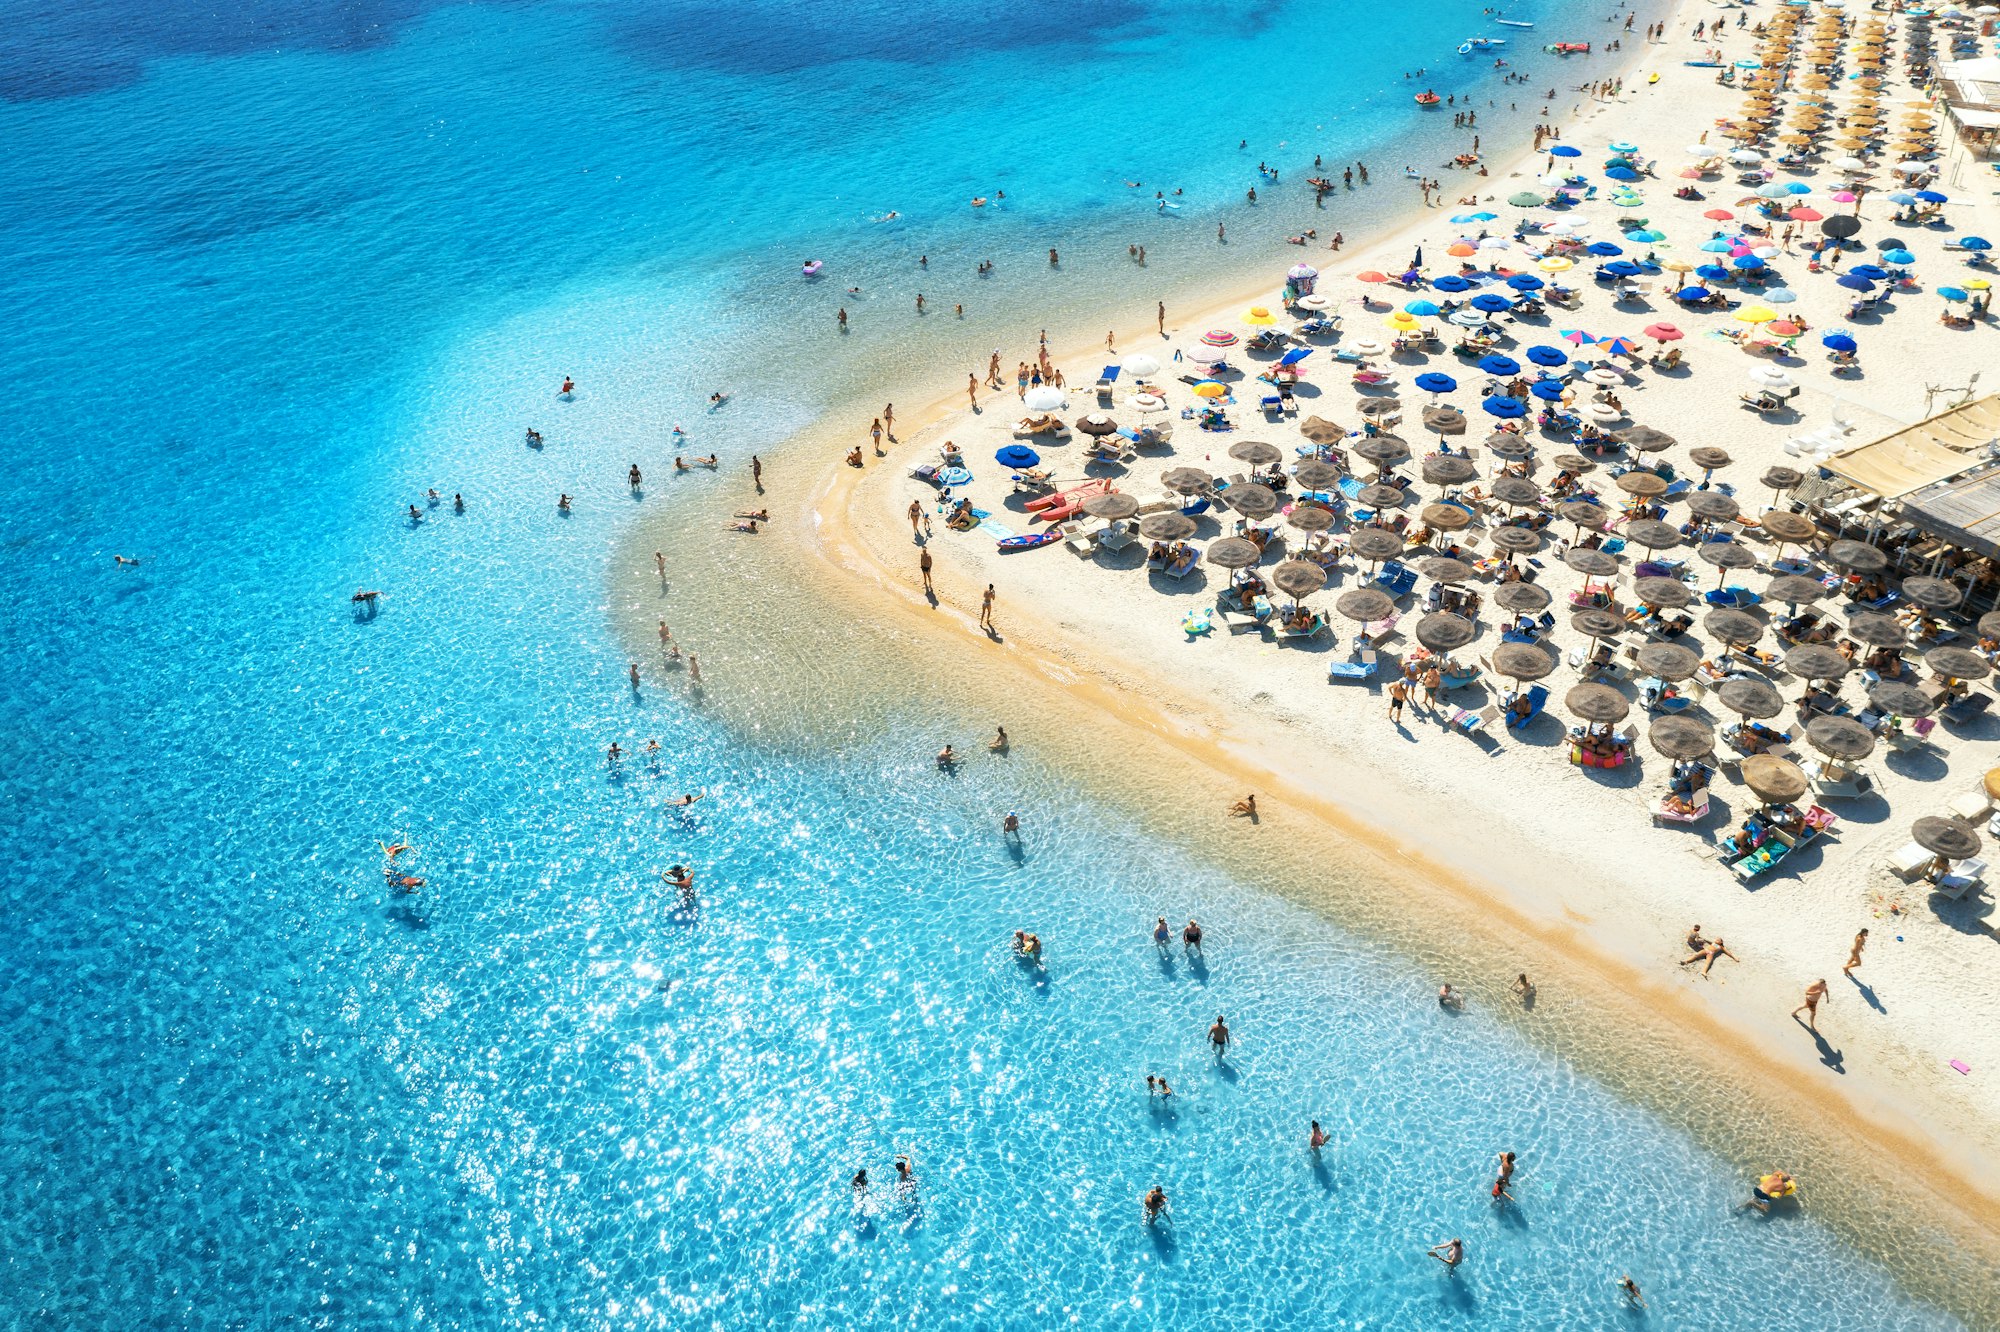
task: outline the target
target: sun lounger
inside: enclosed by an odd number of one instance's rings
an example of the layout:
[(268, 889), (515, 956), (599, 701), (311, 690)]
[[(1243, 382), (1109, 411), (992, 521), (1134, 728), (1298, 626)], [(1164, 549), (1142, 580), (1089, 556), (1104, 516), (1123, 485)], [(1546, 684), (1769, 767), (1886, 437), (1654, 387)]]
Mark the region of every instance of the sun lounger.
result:
[(1490, 706), (1476, 713), (1465, 709), (1458, 709), (1454, 711), (1448, 723), (1451, 728), (1467, 735), (1473, 735), (1498, 716), (1500, 709), (1496, 706)]
[(1373, 582), (1393, 599), (1400, 599), (1412, 592), (1417, 580), (1416, 571), (1394, 560), (1385, 563)]
[(1976, 789), (1955, 797), (1947, 803), (1947, 810), (1954, 816), (1975, 824), (1986, 820), (1992, 809), (1992, 803), (1983, 790)]
[(1979, 886), (1988, 863), (1983, 859), (1975, 858), (1956, 863), (1947, 873), (1940, 876), (1935, 889), (1939, 895), (1954, 900), (1963, 898)]
[(1982, 693), (1972, 693), (1941, 710), (1939, 715), (1951, 724), (1961, 726), (1983, 715), (1991, 706), (1992, 696)]
[(1691, 812), (1680, 811), (1669, 807), (1664, 796), (1653, 806), (1652, 815), (1654, 822), (1689, 823), (1698, 822), (1709, 813), (1710, 795), (1708, 789), (1704, 787), (1698, 794)]
[(1911, 839), (1893, 852), (1886, 862), (1887, 868), (1907, 883), (1935, 860), (1934, 854)]
[(1524, 714), (1517, 714), (1510, 708), (1507, 713), (1507, 726), (1509, 730), (1519, 730), (1542, 713), (1550, 692), (1543, 686), (1538, 684), (1530, 687), (1525, 696), (1528, 704), (1528, 711)]
[(1349, 660), (1332, 662), (1329, 666), (1329, 681), (1334, 682), (1342, 680), (1368, 680), (1377, 673), (1378, 663), (1376, 654), (1372, 648), (1364, 645), (1356, 647)]
[(1183, 579), (1197, 567), (1200, 557), (1200, 551), (1191, 547), (1186, 554), (1161, 570), (1167, 577), (1177, 580)]

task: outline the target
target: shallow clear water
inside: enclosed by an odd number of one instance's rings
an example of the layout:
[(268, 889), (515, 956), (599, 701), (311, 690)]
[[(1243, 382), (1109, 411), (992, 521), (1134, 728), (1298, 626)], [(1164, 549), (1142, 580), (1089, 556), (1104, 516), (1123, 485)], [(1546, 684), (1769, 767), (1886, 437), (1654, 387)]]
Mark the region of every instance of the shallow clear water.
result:
[[(7, 932), (0, 945), (0, 1323), (243, 1326), (1141, 1325), (1229, 1318), (1268, 1326), (1601, 1326), (1619, 1317), (1611, 1279), (1632, 1270), (1662, 1325), (1947, 1326), (1810, 1220), (1741, 1220), (1742, 1174), (1479, 1015), (1441, 1016), (1423, 975), (1300, 910), (1142, 838), (1026, 748), (944, 779), (920, 758), (937, 732), (969, 738), (976, 701), (836, 679), (837, 664), (769, 653), (792, 674), (823, 673), (840, 751), (802, 758), (784, 719), (726, 730), (675, 681), (630, 692), (609, 618), (607, 554), (638, 512), (706, 504), (722, 478), (665, 474), (672, 420), (732, 457), (783, 438), (905, 346), (945, 359), (1127, 293), (1137, 320), (1201, 269), (1275, 261), (1215, 250), (1205, 230), (1266, 156), (1296, 177), (1312, 152), (1408, 154), (1402, 67), (1446, 62), (1478, 6), (1384, 13), (1342, 32), (1317, 7), (1078, 3), (1034, 13), (975, 6), (407, 4), (39, 7), (0, 36), (0, 232), (13, 263), (0, 299), (0, 349), (17, 382), (0, 526), (13, 588), (0, 733)], [(1142, 936), (1155, 913), (1209, 924), (1207, 964), (1157, 957)], [(387, 892), (375, 843), (408, 833), (421, 895)], [(1484, 1190), (1500, 1147), (1523, 1152), (1518, 1209), (1494, 1212)], [(1162, 219), (1118, 181), (1183, 183), (1189, 217)], [(680, 911), (657, 874), (676, 860), (699, 866), (699, 910)], [(1048, 974), (1024, 972), (1004, 947), (1014, 927), (1049, 940)], [(1467, 1270), (1448, 1280), (1420, 1249), (1455, 1233), (1472, 1245)], [(1202, 1033), (1220, 1010), (1242, 1040), (1226, 1070), (1208, 1060)], [(412, 526), (400, 514), (430, 484), (471, 501)], [(1174, 1199), (1170, 1229), (1138, 1226), (1137, 1196), (1157, 1181)], [(965, 325), (907, 312), (915, 289), (969, 306)], [(1030, 811), (1026, 849), (1012, 855), (991, 830), (1002, 808)], [(864, 286), (850, 340), (827, 332), (843, 286)], [(895, 1152), (917, 1160), (918, 1206), (887, 1186)], [(381, 614), (357, 620), (346, 597), (360, 585), (387, 589)], [(608, 774), (606, 743), (664, 747)], [(1318, 1165), (1301, 1150), (1310, 1116), (1335, 1138)], [(712, 793), (691, 820), (663, 808), (683, 788)], [(1002, 187), (1014, 209), (973, 214), (963, 200)], [(1174, 1083), (1173, 1111), (1148, 1105), (1145, 1072)], [(857, 1210), (846, 1180), (865, 1165), (879, 1184)], [(1128, 234), (1158, 256), (1135, 289)], [(797, 280), (803, 255), (829, 258), (828, 284)], [(699, 410), (715, 384), (742, 394), (722, 415)], [(650, 472), (642, 500), (622, 482), (632, 457)], [(1308, 214), (1288, 192), (1269, 230)]]

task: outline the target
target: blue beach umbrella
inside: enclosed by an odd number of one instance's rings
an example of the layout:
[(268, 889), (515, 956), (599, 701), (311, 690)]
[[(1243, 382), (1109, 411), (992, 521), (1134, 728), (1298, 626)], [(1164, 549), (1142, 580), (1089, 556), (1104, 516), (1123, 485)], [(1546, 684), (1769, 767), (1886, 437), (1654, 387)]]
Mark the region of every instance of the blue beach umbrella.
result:
[(1979, 236), (1966, 236), (1959, 241), (1959, 247), (1964, 250), (1974, 252), (1982, 252), (1990, 250), (1992, 246), (1991, 242)]
[(1470, 289), (1473, 284), (1463, 277), (1453, 274), (1449, 274), (1433, 280), (1431, 284), (1434, 289), (1450, 293), (1462, 292)]
[(1869, 278), (1857, 272), (1846, 275), (1838, 279), (1836, 285), (1846, 289), (1862, 292), (1868, 292), (1874, 290), (1875, 282)]
[(1530, 391), (1536, 398), (1546, 401), (1559, 401), (1566, 390), (1558, 380), (1545, 379), (1537, 381), (1530, 386)]
[(1623, 254), (1623, 248), (1610, 242), (1601, 241), (1592, 243), (1586, 247), (1589, 254), (1602, 257), (1613, 257)]
[(1554, 368), (1566, 364), (1569, 356), (1559, 349), (1544, 345), (1535, 345), (1528, 347), (1524, 354), (1528, 361), (1538, 366)]
[(1962, 302), (1968, 300), (1968, 293), (1963, 289), (1955, 287), (1946, 286), (1937, 288), (1937, 295), (1949, 302)]
[(1785, 182), (1786, 193), (1793, 196), (1802, 196), (1812, 193), (1812, 187), (1803, 182), (1795, 181)]
[(1760, 270), (1766, 267), (1766, 262), (1762, 259), (1755, 255), (1745, 255), (1731, 259), (1731, 266), (1739, 271), (1750, 272)]
[(1634, 276), (1643, 271), (1637, 264), (1623, 260), (1617, 260), (1604, 265), (1604, 271), (1615, 276), (1626, 277)]
[(1435, 394), (1441, 394), (1451, 392), (1457, 388), (1457, 381), (1450, 376), (1435, 372), (1429, 372), (1416, 377), (1414, 384), (1421, 390)]
[(1426, 317), (1437, 316), (1440, 312), (1440, 307), (1432, 301), (1419, 299), (1407, 303), (1404, 308), (1406, 312), (1412, 315)]
[(1612, 141), (1607, 145), (1610, 150), (1616, 153), (1629, 155), (1638, 152), (1638, 145), (1622, 141)]
[(1502, 419), (1517, 419), (1526, 415), (1528, 411), (1527, 405), (1519, 399), (1504, 395), (1494, 395), (1483, 399), (1482, 407), (1489, 414)]
[(1521, 368), (1519, 363), (1508, 357), (1496, 353), (1484, 356), (1477, 363), (1479, 369), (1489, 374), (1499, 376), (1512, 376), (1518, 374)]
[(1500, 313), (1512, 308), (1512, 302), (1497, 293), (1482, 293), (1471, 298), (1468, 304), (1474, 308), (1486, 313)]
[(1581, 157), (1581, 150), (1567, 144), (1558, 144), (1549, 150), (1552, 157), (1573, 158)]
[(1917, 200), (1927, 203), (1941, 204), (1948, 201), (1948, 195), (1932, 190), (1920, 190), (1914, 195)]
[(1542, 289), (1545, 285), (1544, 281), (1540, 278), (1531, 274), (1516, 274), (1506, 278), (1506, 285), (1515, 290), (1525, 292), (1531, 292)]
[(1314, 348), (1292, 348), (1283, 355), (1278, 363), (1279, 366), (1292, 366), (1298, 364), (1313, 354)]
[(1887, 201), (1902, 206), (1907, 206), (1913, 204), (1917, 201), (1917, 196), (1907, 191), (1896, 191), (1886, 195)]
[(1636, 244), (1654, 244), (1664, 239), (1664, 233), (1645, 227), (1624, 233), (1624, 239)]
[(1850, 275), (1873, 281), (1880, 281), (1888, 278), (1889, 274), (1886, 269), (1874, 264), (1861, 264), (1850, 269)]
[(1008, 468), (1015, 469), (1033, 467), (1039, 464), (1041, 460), (1039, 454), (1033, 449), (1021, 444), (1010, 444), (998, 450), (995, 455), (996, 461)]
[(1906, 266), (1912, 264), (1916, 261), (1916, 255), (1906, 250), (1897, 249), (1887, 251), (1881, 256), (1885, 264), (1897, 266)]
[(1605, 160), (1603, 166), (1607, 168), (1619, 166), (1631, 166), (1635, 164), (1626, 156), (1619, 154)]
[(1633, 181), (1641, 178), (1640, 173), (1628, 166), (1620, 166), (1607, 169), (1604, 174), (1608, 179), (1624, 181)]
[(1727, 254), (1734, 248), (1734, 244), (1724, 237), (1718, 236), (1705, 241), (1698, 247), (1702, 252), (1722, 254)]
[(1857, 351), (1858, 345), (1854, 338), (1844, 333), (1830, 333), (1822, 338), (1822, 345), (1832, 351), (1844, 353)]
[(1694, 270), (1696, 276), (1705, 281), (1717, 281), (1726, 280), (1729, 276), (1729, 271), (1720, 265), (1712, 264), (1704, 264)]
[(1466, 225), (1481, 222), (1496, 220), (1497, 214), (1482, 211), (1455, 216), (1450, 219), (1454, 225)]
[(1597, 345), (1604, 350), (1611, 354), (1631, 356), (1639, 354), (1640, 348), (1632, 339), (1622, 336), (1611, 336), (1600, 340)]
[(1685, 302), (1694, 302), (1706, 300), (1710, 297), (1711, 293), (1707, 288), (1699, 286), (1689, 286), (1683, 288), (1676, 293), (1676, 299)]

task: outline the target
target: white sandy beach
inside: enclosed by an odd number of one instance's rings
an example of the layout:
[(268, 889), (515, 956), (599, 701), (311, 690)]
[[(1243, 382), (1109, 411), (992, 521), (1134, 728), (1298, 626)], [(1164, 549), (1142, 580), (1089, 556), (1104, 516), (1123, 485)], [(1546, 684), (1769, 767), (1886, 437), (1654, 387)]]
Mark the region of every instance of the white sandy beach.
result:
[[(1228, 571), (1205, 565), (1178, 583), (1146, 572), (1145, 545), (1080, 559), (1060, 545), (1003, 556), (989, 531), (948, 532), (940, 519), (930, 542), (946, 625), (971, 634), (983, 586), (995, 585), (1005, 653), (1110, 685), (1159, 729), (1200, 738), (1266, 778), (1280, 808), (1254, 835), (1284, 837), (1284, 792), (1331, 800), (1391, 841), (1461, 872), (1507, 910), (1679, 990), (1765, 1053), (1771, 1078), (1801, 1083), (1931, 1147), (1989, 1190), (2000, 1176), (2000, 1114), (1989, 1087), (2000, 1066), (2000, 1028), (1988, 1017), (2000, 994), (1988, 892), (1944, 904), (1882, 867), (1919, 816), (1938, 813), (2000, 763), (2000, 724), (1941, 727), (1923, 749), (1868, 759), (1875, 795), (1824, 803), (1840, 820), (1813, 852), (1745, 887), (1717, 859), (1717, 845), (1758, 803), (1727, 770), (1715, 778), (1712, 813), (1696, 825), (1655, 826), (1650, 814), (1672, 767), (1639, 739), (1640, 762), (1607, 772), (1566, 762), (1564, 694), (1579, 678), (1566, 660), (1549, 679), (1549, 715), (1517, 736), (1494, 724), (1473, 739), (1417, 705), (1393, 726), (1383, 690), (1408, 652), (1427, 583), (1381, 650), (1384, 672), (1372, 683), (1328, 682), (1328, 663), (1348, 658), (1355, 625), (1333, 616), (1333, 637), (1298, 647), (1258, 633), (1186, 635), (1182, 616), (1214, 602)], [(1948, 228), (1893, 226), (1880, 196), (1863, 201), (1863, 245), (1892, 234), (1910, 248), (1921, 285), (1878, 320), (1848, 321), (1849, 292), (1794, 249), (1772, 261), (1798, 299), (1778, 309), (1811, 325), (1791, 356), (1753, 355), (1717, 333), (1747, 328), (1729, 313), (1692, 313), (1665, 299), (1674, 275), (1655, 276), (1651, 298), (1618, 306), (1585, 265), (1559, 276), (1581, 291), (1580, 307), (1507, 328), (1507, 356), (1571, 327), (1632, 336), (1659, 320), (1684, 329), (1682, 372), (1635, 367), (1618, 393), (1630, 418), (1678, 438), (1664, 458), (1689, 477), (1688, 447), (1722, 446), (1733, 460), (1716, 474), (1751, 515), (1772, 499), (1756, 482), (1771, 465), (1802, 466), (1785, 441), (1845, 421), (1852, 445), (1925, 417), (1993, 362), (1992, 327), (1945, 328), (1934, 287), (1978, 275), (1942, 247), (1954, 235), (2000, 231), (2000, 215), (1982, 165), (1948, 151), (1940, 182)], [(1358, 428), (1357, 392), (1332, 349), (1392, 335), (1357, 296), (1440, 297), (1355, 282), (1360, 270), (1401, 271), (1420, 242), (1431, 278), (1453, 270), (1445, 248), (1469, 230), (1447, 220), (1475, 207), (1447, 202), (1383, 243), (1337, 256), (1273, 243), (1271, 288), (1256, 303), (1281, 312), (1276, 285), (1292, 262), (1312, 262), (1345, 327), (1309, 360), (1296, 416), (1265, 420), (1248, 376), (1236, 380), (1233, 433), (1205, 433), (1179, 414), (1197, 402), (1166, 368), (1168, 411), (1140, 414), (1123, 382), (1107, 411), (1124, 425), (1172, 422), (1171, 448), (1146, 448), (1129, 466), (1085, 466), (1086, 438), (1027, 440), (1061, 482), (1102, 475), (1145, 504), (1162, 499), (1161, 472), (1188, 465), (1225, 477), (1252, 470), (1226, 456), (1231, 444), (1262, 439), (1294, 458), (1307, 416)], [(1700, 180), (1701, 202), (1674, 198), (1688, 145), (1738, 109), (1743, 97), (1681, 61), (1701, 54), (1685, 33), (1700, 9), (1670, 22), (1668, 40), (1642, 52), (1625, 94), (1563, 122), (1576, 167), (1599, 183), (1610, 143), (1628, 139), (1659, 164), (1636, 208), (1599, 196), (1562, 215), (1586, 223), (1585, 238), (1623, 242), (1613, 219), (1638, 213), (1667, 238), (1652, 247), (1661, 259), (1703, 263), (1712, 207), (1751, 217), (1733, 172)], [(821, 509), (831, 522), (850, 520), (889, 587), (915, 598), (917, 553), (904, 510), (936, 494), (908, 473), (954, 441), (977, 478), (960, 492), (1015, 532), (1032, 529), (994, 456), (1023, 415), (1010, 373), (1034, 348), (1002, 348), (1010, 386), (977, 414), (960, 410), (911, 430), (855, 484), (843, 468)], [(1117, 316), (1117, 351), (1063, 356), (1071, 419), (1100, 408), (1090, 386), (1102, 365), (1143, 350), (1165, 361), (1211, 326), (1238, 331), (1248, 301), (1235, 300), (1153, 331), (1148, 302)], [(1402, 399), (1412, 453), (1428, 452), (1415, 376), (1441, 370), (1460, 384), (1442, 400), (1467, 410), (1474, 449), (1495, 421), (1478, 411), (1483, 374), (1447, 351), (1370, 359)], [(1517, 212), (1503, 202), (1544, 169), (1538, 156), (1483, 180), (1440, 170), (1448, 201), (1477, 190), (1501, 235)], [(1776, 364), (1802, 386), (1790, 413), (1769, 420), (1740, 404), (1753, 367)], [(1693, 922), (1733, 951), (1707, 979), (1677, 964)], [(1550, 548), (1568, 525), (1554, 525), (1539, 556), (1559, 620), (1581, 581)], [(1839, 326), (1859, 340), (1861, 373), (1838, 375), (1818, 339)], [(1849, 209), (1826, 198), (1838, 174), (1821, 165), (1774, 175), (1813, 186), (1808, 202), (1829, 215)], [(1817, 977), (1833, 985), (1815, 1037), (1787, 1016)], [(1312, 602), (1326, 608), (1363, 578), (1347, 559)], [(1546, 483), (1571, 444), (1539, 439), (1533, 478)], [(1448, 702), (1476, 713), (1507, 686), (1492, 678)], [(1892, 61), (1880, 101), (1893, 115), (1913, 96)], [(1852, 937), (1865, 926), (1873, 938), (1852, 982), (1839, 975)], [(1499, 612), (1489, 605), (1466, 660), (1497, 646)], [(1752, 36), (1733, 30), (1722, 44), (1732, 57), (1749, 53)], [(1781, 678), (1787, 728), (1803, 682)], [(1501, 261), (1535, 273), (1533, 254), (1515, 247)], [(1728, 581), (1761, 588), (1768, 574), (1744, 569)], [(1223, 532), (1209, 515), (1194, 541), (1203, 547)], [(1561, 626), (1553, 640), (1565, 653), (1585, 642)], [(1717, 579), (1681, 547), (1704, 591)], [(1438, 489), (1418, 483), (1411, 517)], [(1746, 542), (1767, 565), (1775, 548), (1752, 537)], [(1630, 558), (1617, 581), (1630, 603)], [(1735, 718), (1708, 702), (1717, 729)], [(1480, 450), (1483, 481), (1496, 464)]]

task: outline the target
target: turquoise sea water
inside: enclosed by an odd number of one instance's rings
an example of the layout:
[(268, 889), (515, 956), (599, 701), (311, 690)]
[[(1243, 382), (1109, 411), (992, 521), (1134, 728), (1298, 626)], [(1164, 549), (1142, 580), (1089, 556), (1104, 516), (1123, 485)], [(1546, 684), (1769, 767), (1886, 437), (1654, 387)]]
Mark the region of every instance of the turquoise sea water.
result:
[[(816, 752), (783, 715), (731, 728), (652, 678), (635, 694), (607, 610), (608, 555), (636, 517), (712, 495), (722, 478), (667, 476), (672, 421), (737, 464), (906, 352), (960, 357), (1124, 294), (1136, 320), (1205, 271), (1289, 261), (1214, 245), (1213, 220), (1266, 239), (1312, 216), (1288, 190), (1265, 217), (1235, 206), (1261, 157), (1299, 178), (1311, 155), (1426, 160), (1448, 135), (1413, 125), (1402, 68), (1463, 92), (1480, 72), (1448, 50), (1479, 27), (1476, 4), (1393, 11), (1084, 0), (1030, 11), (976, 5), (372, 4), (37, 6), (0, 32), (2, 353), (15, 378), (0, 524), (13, 595), (0, 631), (0, 848), (8, 929), (0, 951), (0, 1324), (43, 1327), (982, 1326), (1604, 1327), (1625, 1320), (1610, 1281), (1631, 1270), (1668, 1327), (1949, 1327), (1810, 1219), (1742, 1220), (1743, 1174), (1480, 1015), (1442, 1016), (1419, 971), (1216, 869), (1146, 842), (1026, 747), (944, 779), (922, 757), (939, 731), (972, 742), (971, 721), (910, 690), (829, 689)], [(1143, 935), (1155, 913), (1209, 924), (1207, 960), (1157, 956)], [(388, 893), (375, 843), (406, 834), (423, 893)], [(1522, 1152), (1518, 1208), (1494, 1211), (1485, 1189), (1502, 1146)], [(1161, 219), (1122, 179), (1183, 186), (1186, 215)], [(1050, 942), (1046, 974), (1020, 968), (1005, 941), (1024, 926)], [(699, 904), (683, 908), (657, 875), (677, 860), (698, 866)], [(1401, 195), (1337, 200), (1332, 223), (1356, 230)], [(1142, 1229), (1136, 1200), (1154, 1182), (1172, 1195), (1172, 1226)], [(659, 737), (664, 752), (607, 773), (603, 746)], [(1026, 846), (1011, 853), (990, 831), (1001, 807), (1029, 811)], [(1457, 1233), (1473, 1257), (1452, 1279), (1420, 1250)], [(1202, 1036), (1226, 1011), (1241, 1049), (1218, 1069)], [(965, 323), (910, 313), (914, 291), (969, 307)], [(357, 620), (346, 598), (362, 584), (388, 591), (380, 615)], [(471, 503), (401, 516), (427, 485)], [(895, 1153), (916, 1160), (916, 1198), (890, 1187)], [(689, 819), (663, 805), (689, 786), (712, 793)], [(1334, 1135), (1318, 1162), (1302, 1150), (1312, 1116)], [(1147, 1101), (1146, 1072), (1173, 1082), (1172, 1110)], [(828, 673), (773, 643), (774, 670)], [(1003, 188), (1011, 206), (974, 213), (964, 200)], [(858, 1207), (847, 1180), (865, 1165), (877, 1184)], [(1155, 256), (1137, 287), (1128, 242)]]

